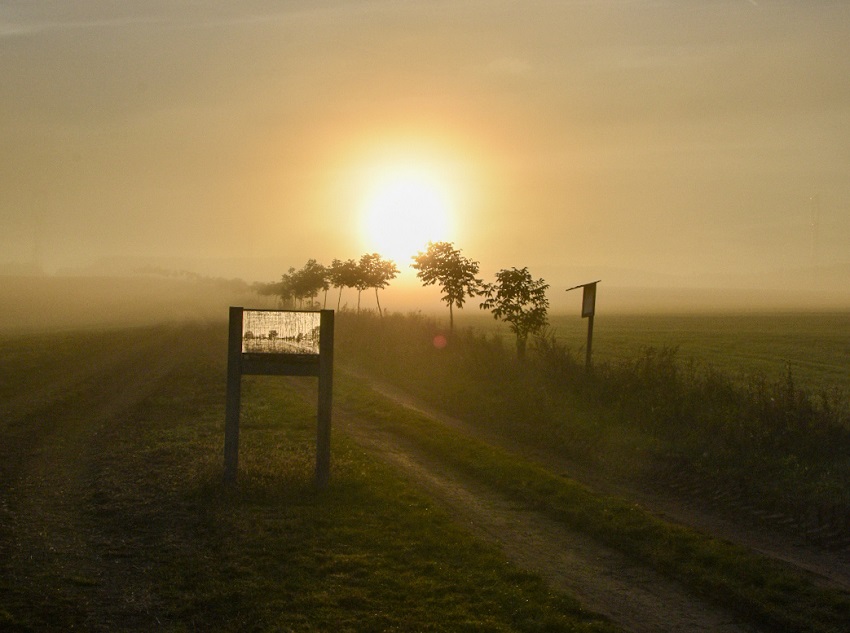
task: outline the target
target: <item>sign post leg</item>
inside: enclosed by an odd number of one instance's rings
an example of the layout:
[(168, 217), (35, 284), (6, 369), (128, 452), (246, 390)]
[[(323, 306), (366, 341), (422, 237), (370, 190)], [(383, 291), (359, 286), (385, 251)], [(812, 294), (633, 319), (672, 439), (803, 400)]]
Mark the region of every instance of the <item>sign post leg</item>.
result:
[(330, 310), (321, 310), (321, 331), (319, 361), (317, 431), (316, 482), (317, 487), (322, 488), (326, 487), (329, 481), (330, 473), (331, 441), (332, 382), (333, 378), (334, 322), (334, 312)]
[(231, 307), (229, 317), (226, 409), (224, 455), (224, 481), (232, 485), (236, 480), (238, 464), (239, 426), (241, 399), (241, 369), (242, 329), (243, 309), (239, 307)]

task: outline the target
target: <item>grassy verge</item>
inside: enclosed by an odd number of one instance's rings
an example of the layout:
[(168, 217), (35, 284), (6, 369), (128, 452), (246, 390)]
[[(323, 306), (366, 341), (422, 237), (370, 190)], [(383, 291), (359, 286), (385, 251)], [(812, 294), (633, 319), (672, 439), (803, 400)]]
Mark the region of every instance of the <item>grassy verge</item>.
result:
[(551, 337), (537, 340), (524, 364), (516, 362), (512, 349), (499, 338), (470, 331), (448, 332), (448, 346), (434, 347), (433, 336), (441, 331), (432, 319), (398, 315), (383, 319), (347, 314), (340, 318), (339, 358), (404, 389), (489, 432), (519, 439), (533, 449), (553, 450), (624, 479), (642, 478), (647, 484), (687, 482), (689, 487), (711, 492), (764, 513), (782, 514), (793, 519), (801, 533), (829, 533), (835, 542), (850, 535), (850, 409), (845, 395), (834, 391), (813, 392), (799, 386), (791, 372), (776, 382), (755, 375), (743, 381), (710, 366), (680, 361), (674, 348), (645, 349), (638, 355), (612, 363), (598, 362), (591, 374), (585, 372), (583, 361)]
[(405, 437), (454, 468), (487, 483), (560, 521), (632, 556), (685, 583), (697, 592), (739, 612), (743, 617), (772, 630), (818, 632), (843, 632), (850, 617), (850, 599), (845, 592), (820, 588), (803, 575), (740, 547), (661, 520), (626, 500), (597, 494), (575, 482), (462, 433), (435, 425), (433, 421), (385, 400), (356, 379), (346, 378), (338, 390), (340, 406), (380, 421), (384, 428)]
[[(276, 379), (245, 378), (238, 486), (229, 489), (221, 485), (224, 375), (221, 355), (206, 351), (181, 363), (155, 392), (133, 408), (91, 429), (85, 440), (67, 447), (61, 420), (52, 425), (52, 455), (63, 455), (70, 465), (61, 498), (32, 479), (33, 461), (21, 460), (20, 469), (0, 484), (3, 507), (0, 516), (0, 629), (7, 631), (111, 630), (228, 631), (616, 631), (617, 627), (585, 611), (572, 598), (550, 591), (541, 579), (516, 568), (494, 549), (475, 540), (394, 471), (368, 457), (338, 433), (334, 437), (332, 483), (324, 492), (313, 488), (315, 410)], [(212, 350), (224, 350), (222, 330), (186, 331)], [(87, 411), (73, 411), (72, 399), (63, 399), (62, 412), (84, 420)]]

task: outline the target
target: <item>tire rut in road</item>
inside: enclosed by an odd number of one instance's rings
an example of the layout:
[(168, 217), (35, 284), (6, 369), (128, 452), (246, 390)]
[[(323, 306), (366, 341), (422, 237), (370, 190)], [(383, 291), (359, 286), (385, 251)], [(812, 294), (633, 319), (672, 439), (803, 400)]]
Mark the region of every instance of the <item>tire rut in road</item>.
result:
[(500, 546), (509, 559), (522, 568), (539, 574), (553, 587), (575, 596), (590, 610), (604, 615), (634, 633), (663, 631), (737, 633), (756, 630), (738, 622), (734, 614), (698, 599), (676, 583), (577, 532), (507, 498), (482, 483), (471, 481), (450, 470), (399, 437), (377, 428), (366, 419), (339, 411), (336, 418), (338, 426), (366, 449), (404, 472), (477, 536)]

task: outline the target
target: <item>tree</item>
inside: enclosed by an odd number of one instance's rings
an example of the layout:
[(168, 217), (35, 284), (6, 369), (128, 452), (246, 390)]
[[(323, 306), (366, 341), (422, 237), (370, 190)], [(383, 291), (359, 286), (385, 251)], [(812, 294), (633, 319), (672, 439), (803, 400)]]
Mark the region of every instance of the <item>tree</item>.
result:
[(375, 288), (376, 300), (379, 314), (383, 316), (378, 294), (378, 290), (387, 287), (390, 281), (398, 275), (399, 271), (395, 263), (391, 260), (385, 260), (377, 253), (362, 255), (358, 265), (359, 273), (358, 286), (358, 312), (360, 303), (359, 296), (360, 291), (367, 288)]
[(274, 296), (279, 297), (280, 305), (283, 306), (283, 299), (282, 297), (283, 293), (282, 288), (283, 281), (279, 282), (271, 282), (267, 283), (261, 282), (254, 282), (251, 287), (259, 296)]
[(329, 287), (327, 271), (325, 267), (314, 259), (309, 259), (303, 268), (296, 271), (290, 267), (289, 276), (290, 286), (292, 294), (300, 303), (304, 299), (312, 299), (316, 297), (320, 291)]
[(358, 276), (358, 263), (353, 259), (342, 261), (338, 259), (334, 259), (328, 271), (328, 276), (330, 283), (335, 287), (339, 289), (337, 312), (340, 308), (342, 290), (346, 287), (351, 288), (356, 287)]
[(480, 308), (491, 310), (494, 318), (507, 322), (516, 336), (517, 357), (524, 360), (528, 335), (540, 332), (548, 323), (547, 315), (548, 301), (545, 293), (549, 286), (543, 279), (533, 280), (527, 268), (517, 269), (501, 269), (496, 275), (496, 284), (486, 284), (483, 295), (487, 298), (481, 303)]
[(471, 297), (482, 293), (482, 281), (476, 278), (479, 268), (479, 263), (461, 255), (461, 250), (455, 249), (452, 242), (429, 242), (425, 252), (420, 252), (411, 258), (415, 261), (410, 266), (417, 270), (417, 275), (422, 281), (424, 286), (439, 283), (443, 295), (441, 299), (448, 304), (450, 312), (450, 329), (453, 329), (453, 307), (462, 308), (467, 296)]
[(278, 294), (280, 301), (280, 307), (285, 308), (292, 302), (293, 308), (295, 299), (296, 299), (295, 280), (296, 271), (294, 267), (290, 267), (287, 273), (285, 273), (281, 276), (281, 280), (277, 285)]

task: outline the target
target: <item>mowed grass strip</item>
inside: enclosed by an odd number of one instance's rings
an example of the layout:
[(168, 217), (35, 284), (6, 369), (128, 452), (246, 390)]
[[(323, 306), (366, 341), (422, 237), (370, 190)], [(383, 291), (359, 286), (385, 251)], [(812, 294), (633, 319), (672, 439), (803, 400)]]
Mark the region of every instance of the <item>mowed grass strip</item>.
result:
[[(14, 631), (74, 630), (260, 631), (618, 631), (614, 625), (586, 611), (570, 597), (551, 591), (540, 578), (513, 567), (497, 549), (480, 543), (391, 468), (367, 456), (338, 432), (334, 435), (331, 485), (320, 492), (313, 485), (315, 450), (315, 409), (278, 379), (255, 377), (244, 379), (239, 481), (234, 488), (222, 485), (224, 393), (223, 340), (218, 330), (186, 331), (199, 341), (200, 354), (179, 364), (157, 392), (93, 433), (88, 448), (72, 456), (83, 463), (78, 479), (68, 482), (68, 493), (74, 500), (73, 531), (79, 547), (58, 557), (20, 551), (5, 565), (0, 590), (0, 629)], [(35, 524), (15, 529), (42, 530)]]
[(829, 633), (846, 631), (850, 616), (850, 597), (845, 592), (819, 587), (804, 575), (739, 546), (660, 519), (635, 504), (620, 498), (597, 494), (577, 482), (461, 432), (450, 429), (388, 400), (373, 391), (361, 380), (345, 375), (339, 382), (337, 401), (340, 406), (377, 421), (387, 430), (409, 439), (453, 468), (490, 485), (588, 535), (644, 562), (691, 587), (697, 593), (738, 611), (744, 619), (773, 630)]

